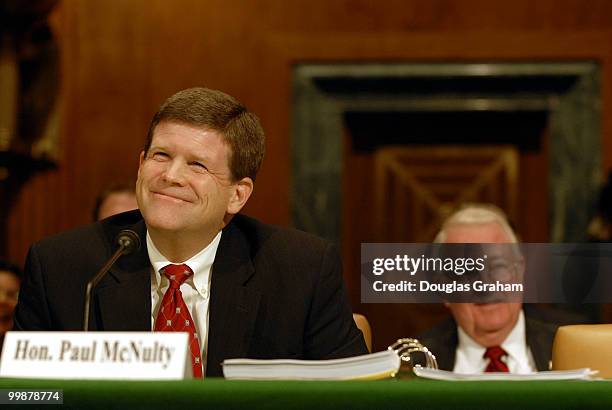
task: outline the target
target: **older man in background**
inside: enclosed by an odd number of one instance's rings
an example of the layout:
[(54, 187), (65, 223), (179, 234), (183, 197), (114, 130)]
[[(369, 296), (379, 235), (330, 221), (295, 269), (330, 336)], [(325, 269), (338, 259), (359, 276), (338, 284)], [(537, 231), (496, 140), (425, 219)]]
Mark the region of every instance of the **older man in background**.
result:
[[(499, 372), (508, 372), (522, 374), (540, 370), (548, 370), (553, 340), (557, 326), (526, 318), (520, 302), (498, 302), (494, 303), (445, 303), (454, 318), (429, 331), (419, 338), (436, 356), (440, 368), (461, 373)], [(475, 243), (492, 244), (517, 243), (517, 238), (503, 212), (492, 205), (474, 204), (465, 207), (452, 214), (444, 223), (435, 240), (438, 243)]]

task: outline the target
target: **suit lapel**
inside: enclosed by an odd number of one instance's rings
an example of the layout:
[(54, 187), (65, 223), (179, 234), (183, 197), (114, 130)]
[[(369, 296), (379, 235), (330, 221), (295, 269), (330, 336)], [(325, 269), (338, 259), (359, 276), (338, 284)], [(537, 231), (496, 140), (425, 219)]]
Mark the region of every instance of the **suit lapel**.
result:
[(457, 324), (452, 320), (444, 326), (437, 343), (438, 343), (438, 354), (436, 354), (436, 359), (440, 369), (452, 371), (454, 367), (456, 356), (456, 351), (458, 344)]
[(248, 283), (255, 271), (250, 255), (250, 248), (244, 233), (237, 228), (234, 223), (230, 223), (223, 232), (212, 269), (208, 343), (207, 356), (207, 376), (222, 376), (220, 364), (224, 359), (246, 357), (248, 350), (261, 294)]
[[(93, 309), (95, 316), (94, 320), (98, 330), (115, 331), (151, 331), (151, 291), (150, 264), (146, 244), (146, 230), (144, 222), (141, 220), (132, 226), (123, 226), (123, 228), (132, 229), (140, 236), (141, 242), (140, 248), (136, 253), (120, 257), (104, 279), (100, 283), (94, 291), (94, 302), (97, 306)], [(116, 236), (121, 229), (106, 229), (107, 240), (111, 245), (111, 252), (115, 249), (114, 241)]]
[(538, 371), (542, 371), (549, 370), (549, 362), (552, 356), (552, 345), (554, 337), (554, 331), (552, 326), (550, 326), (550, 330), (546, 328), (548, 325), (526, 317), (526, 335), (527, 343), (533, 356), (536, 366)]

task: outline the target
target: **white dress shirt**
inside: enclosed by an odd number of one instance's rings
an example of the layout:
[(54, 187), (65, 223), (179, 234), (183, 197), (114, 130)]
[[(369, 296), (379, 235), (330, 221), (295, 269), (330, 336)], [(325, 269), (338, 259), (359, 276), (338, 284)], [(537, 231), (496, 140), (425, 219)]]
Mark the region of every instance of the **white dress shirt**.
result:
[[(517, 322), (501, 346), (508, 354), (503, 360), (508, 366), (510, 373), (523, 374), (531, 373), (537, 371), (533, 357), (526, 340), (525, 320), (523, 311), (521, 309)], [(472, 339), (462, 328), (458, 326), (458, 345), (456, 351), (456, 357), (453, 371), (458, 373), (471, 374), (484, 372), (488, 364), (489, 360), (484, 358), (485, 348)]]
[[(208, 329), (211, 274), (211, 270), (220, 240), (222, 232), (220, 231), (215, 237), (210, 244), (188, 260), (180, 263), (189, 266), (195, 274), (182, 283), (180, 288), (182, 296), (195, 324), (202, 353), (202, 361), (205, 373), (206, 361)], [(172, 264), (156, 247), (147, 231), (146, 239), (149, 258), (152, 266), (151, 273), (151, 328), (154, 329), (154, 324), (164, 295), (169, 286), (169, 280), (159, 272), (165, 266)]]

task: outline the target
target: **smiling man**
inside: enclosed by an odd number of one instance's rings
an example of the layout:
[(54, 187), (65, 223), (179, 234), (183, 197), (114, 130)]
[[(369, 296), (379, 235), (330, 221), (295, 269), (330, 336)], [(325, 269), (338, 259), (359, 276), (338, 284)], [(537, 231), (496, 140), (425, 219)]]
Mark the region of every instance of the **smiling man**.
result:
[[(459, 373), (506, 372), (523, 374), (539, 370), (547, 370), (552, 353), (552, 344), (556, 327), (530, 318), (526, 318), (520, 302), (498, 302), (494, 303), (445, 303), (454, 318), (418, 337), (436, 356), (440, 368), (444, 370), (452, 370)], [(510, 244), (517, 243), (517, 239), (503, 212), (495, 206), (483, 204), (468, 205), (454, 213), (443, 223), (442, 228), (435, 239), (436, 243), (449, 243)], [(515, 270), (514, 274), (522, 276), (524, 268), (522, 257), (514, 251), (512, 255), (502, 255), (515, 247), (493, 247), (505, 259), (510, 261), (504, 269)]]
[(189, 333), (194, 375), (220, 376), (222, 360), (235, 357), (321, 359), (342, 357), (368, 353), (361, 333), (355, 326), (345, 293), (338, 253), (331, 244), (305, 233), (266, 225), (239, 213), (253, 192), (255, 179), (264, 155), (264, 134), (257, 118), (233, 98), (219, 91), (193, 87), (173, 95), (160, 108), (151, 122), (143, 151), (140, 155), (136, 194), (140, 210), (123, 213), (91, 225), (48, 238), (31, 246), (26, 265), (26, 273), (15, 317), (15, 328), (26, 330), (78, 330), (82, 322), (81, 312), (86, 284), (114, 250), (116, 236), (122, 229), (131, 229), (143, 239), (143, 246), (135, 253), (121, 258), (96, 288), (90, 323), (95, 330), (137, 330), (182, 331)]

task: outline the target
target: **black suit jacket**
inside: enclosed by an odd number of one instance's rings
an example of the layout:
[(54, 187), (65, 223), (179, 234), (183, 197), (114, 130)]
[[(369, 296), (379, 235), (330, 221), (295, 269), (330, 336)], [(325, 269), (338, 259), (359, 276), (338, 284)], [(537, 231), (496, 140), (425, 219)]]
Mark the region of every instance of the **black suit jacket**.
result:
[[(237, 215), (224, 229), (212, 269), (209, 314), (209, 325), (206, 376), (222, 376), (221, 363), (224, 359), (236, 357), (321, 359), (342, 357), (368, 353), (362, 335), (355, 325), (345, 292), (338, 253), (331, 244), (302, 232), (264, 225), (251, 218)], [(95, 330), (118, 331), (151, 331), (151, 269), (145, 242), (146, 226), (139, 211), (130, 211), (102, 221), (48, 238), (32, 245), (26, 261), (25, 274), (15, 315), (15, 330), (82, 330), (85, 284), (100, 268), (115, 249), (114, 240), (121, 229), (132, 229), (140, 235), (142, 244), (139, 252), (121, 257), (94, 291), (90, 328)]]
[[(458, 335), (456, 322), (452, 319), (444, 322), (440, 325), (426, 332), (418, 338), (420, 342), (428, 348), (436, 357), (439, 369), (452, 371), (455, 363), (456, 351), (458, 344)], [(549, 370), (549, 363), (552, 357), (552, 345), (557, 326), (539, 321), (526, 317), (525, 322), (527, 343), (533, 356), (538, 371), (542, 371)]]

